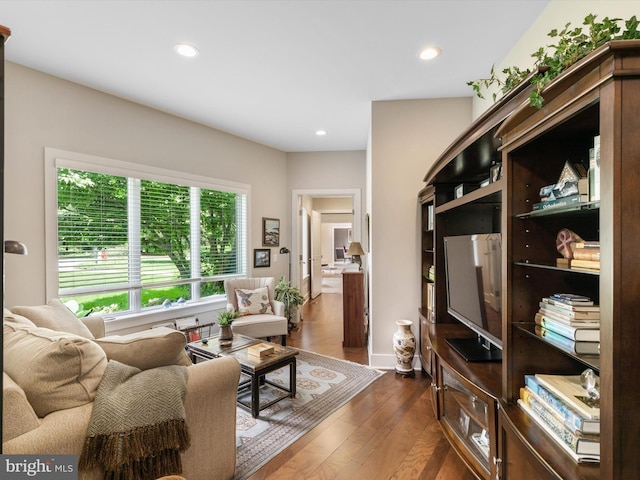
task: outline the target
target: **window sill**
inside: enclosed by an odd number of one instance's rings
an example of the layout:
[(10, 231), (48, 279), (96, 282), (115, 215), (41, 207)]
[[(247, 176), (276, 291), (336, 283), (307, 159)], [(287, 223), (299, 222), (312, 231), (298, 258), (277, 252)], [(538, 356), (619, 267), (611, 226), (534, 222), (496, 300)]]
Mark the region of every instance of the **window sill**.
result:
[(221, 295), (212, 300), (181, 306), (173, 306), (169, 308), (162, 308), (154, 309), (138, 313), (119, 316), (105, 321), (105, 327), (106, 335), (111, 335), (126, 334), (150, 328), (156, 325), (168, 322), (172, 322), (176, 319), (193, 316), (197, 316), (201, 323), (209, 323), (214, 321), (217, 311), (225, 309), (227, 303), (226, 296)]

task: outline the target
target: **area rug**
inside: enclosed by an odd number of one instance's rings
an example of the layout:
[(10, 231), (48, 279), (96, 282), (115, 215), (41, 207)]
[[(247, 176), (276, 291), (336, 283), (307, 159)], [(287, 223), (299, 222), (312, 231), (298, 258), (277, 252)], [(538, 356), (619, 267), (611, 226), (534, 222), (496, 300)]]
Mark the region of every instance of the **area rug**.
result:
[[(248, 411), (242, 408), (237, 408), (236, 427), (237, 456), (235, 480), (245, 479), (347, 402), (384, 373), (362, 365), (301, 350), (297, 358), (296, 382), (297, 390), (295, 399), (286, 398), (260, 412), (260, 416), (254, 419)], [(271, 382), (288, 386), (289, 378), (289, 369), (285, 368), (266, 376)], [(261, 392), (261, 401), (268, 401), (270, 397), (269, 387), (265, 386)]]

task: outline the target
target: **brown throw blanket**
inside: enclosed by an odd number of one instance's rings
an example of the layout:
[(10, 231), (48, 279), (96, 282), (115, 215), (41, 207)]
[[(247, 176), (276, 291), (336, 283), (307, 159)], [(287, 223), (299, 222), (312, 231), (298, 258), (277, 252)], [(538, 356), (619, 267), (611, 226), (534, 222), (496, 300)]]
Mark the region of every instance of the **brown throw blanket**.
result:
[(136, 368), (111, 360), (108, 365), (97, 391), (87, 433), (87, 438), (79, 462), (79, 469), (103, 468), (106, 480), (154, 479), (165, 475), (182, 473), (180, 453), (189, 447), (190, 440), (185, 418), (184, 399), (186, 394), (187, 368), (182, 366), (165, 366), (142, 371)]

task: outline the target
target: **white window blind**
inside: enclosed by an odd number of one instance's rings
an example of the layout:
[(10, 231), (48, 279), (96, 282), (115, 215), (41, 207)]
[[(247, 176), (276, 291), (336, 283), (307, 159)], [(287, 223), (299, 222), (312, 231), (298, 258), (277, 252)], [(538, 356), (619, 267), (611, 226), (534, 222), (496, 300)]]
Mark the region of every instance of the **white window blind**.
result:
[(77, 314), (83, 315), (89, 312), (134, 312), (178, 302), (195, 302), (223, 292), (222, 282), (225, 277), (246, 274), (247, 262), (247, 193), (234, 188), (206, 188), (204, 181), (163, 181), (160, 175), (150, 174), (148, 179), (117, 175), (100, 168), (95, 171), (77, 167), (77, 162), (69, 162), (74, 168), (65, 167), (65, 161), (57, 161), (57, 212), (58, 296), (65, 301), (78, 303)]

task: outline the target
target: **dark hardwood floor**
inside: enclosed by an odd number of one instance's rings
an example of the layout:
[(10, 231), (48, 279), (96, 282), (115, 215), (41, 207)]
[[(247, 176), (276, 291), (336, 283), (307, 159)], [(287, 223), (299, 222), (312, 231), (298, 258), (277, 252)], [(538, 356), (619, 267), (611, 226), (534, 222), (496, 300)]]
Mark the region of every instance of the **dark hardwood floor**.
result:
[[(434, 417), (429, 391), (431, 379), (420, 373), (413, 378), (403, 378), (390, 371), (251, 476), (249, 480), (267, 479), (368, 480), (384, 479), (471, 480), (475, 478), (445, 439)], [(305, 305), (301, 330), (289, 334), (287, 345), (363, 364), (368, 364), (367, 348), (342, 348), (342, 296), (338, 294), (323, 294)]]

